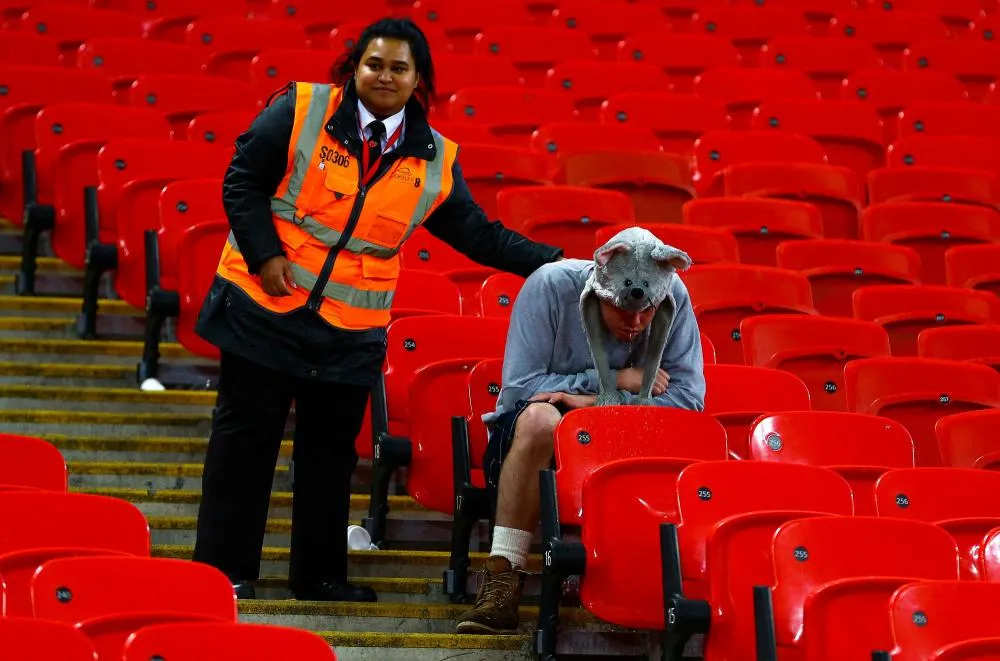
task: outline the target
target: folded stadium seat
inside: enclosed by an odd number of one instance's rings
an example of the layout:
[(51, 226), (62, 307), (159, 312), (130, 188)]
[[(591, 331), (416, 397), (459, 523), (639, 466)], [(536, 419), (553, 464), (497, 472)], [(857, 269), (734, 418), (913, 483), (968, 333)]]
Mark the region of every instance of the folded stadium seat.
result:
[(32, 612), (30, 588), (32, 577), (39, 566), (55, 558), (94, 555), (117, 555), (150, 556), (150, 533), (145, 517), (135, 505), (116, 498), (86, 494), (43, 491), (0, 491), (0, 521), (4, 521), (4, 535), (0, 545), (0, 568), (3, 572), (2, 597), (4, 617), (30, 617)]
[[(311, 46), (314, 49), (328, 48), (333, 54), (338, 54), (353, 47), (366, 27), (371, 24), (374, 20), (357, 20), (341, 23), (329, 31), (325, 42), (320, 38), (313, 39)], [(442, 29), (435, 24), (423, 23), (418, 26), (423, 32), (432, 51), (435, 55), (435, 66), (437, 57), (453, 53), (454, 49), (452, 42)], [(398, 8), (388, 15), (404, 15), (409, 13), (409, 6), (402, 8)]]
[(256, 93), (257, 100), (262, 104), (266, 103), (270, 97), (290, 82), (297, 81), (321, 81), (329, 79), (330, 73), (337, 56), (337, 52), (302, 48), (293, 49), (273, 48), (266, 48), (259, 51), (249, 63), (249, 80)]
[(124, 96), (131, 85), (141, 74), (201, 74), (206, 60), (205, 54), (192, 46), (133, 37), (129, 38), (104, 38), (88, 39), (76, 53), (75, 63), (78, 68), (91, 69), (110, 78), (118, 94)]
[(252, 8), (246, 0), (219, 0), (208, 5), (197, 0), (159, 0), (152, 2), (145, 0), (113, 0), (109, 5), (119, 10), (131, 13), (139, 18), (144, 25), (144, 38), (162, 41), (183, 42), (185, 29), (188, 23), (202, 16), (221, 16), (246, 17), (252, 14)]
[(62, 65), (60, 52), (57, 44), (43, 35), (6, 30), (2, 41), (0, 41), (0, 66), (58, 66)]
[(959, 246), (944, 252), (946, 281), (949, 286), (989, 291), (1000, 295), (1000, 247), (993, 244), (980, 244), (978, 245)]
[[(584, 33), (596, 45), (600, 59), (613, 61), (617, 59), (618, 44), (632, 34), (640, 30), (669, 30), (669, 23), (665, 14), (654, 3), (634, 3), (618, 0), (595, 2), (591, 0), (559, 0), (556, 9), (552, 11), (551, 24), (554, 27), (566, 28)], [(612, 80), (606, 79), (608, 83), (615, 84)]]
[(1000, 76), (1000, 66), (995, 62), (994, 45), (982, 42), (938, 38), (940, 39), (913, 42), (904, 52), (903, 71), (940, 71), (955, 77), (966, 87), (970, 100), (976, 102), (984, 101), (992, 85)]
[(891, 16), (897, 13), (910, 11), (927, 13), (935, 16), (946, 24), (954, 37), (960, 37), (967, 36), (975, 20), (981, 16), (982, 6), (980, 0), (862, 0), (858, 3), (860, 8), (864, 9), (866, 4), (869, 10), (884, 11)]
[(508, 59), (498, 56), (476, 55), (466, 55), (450, 53), (443, 53), (434, 57), (434, 68), (436, 93), (441, 102), (446, 102), (453, 94), (466, 87), (493, 86), (510, 87), (523, 85), (523, 79), (519, 71)]
[(809, 282), (804, 275), (794, 271), (762, 266), (727, 264), (697, 265), (679, 275), (688, 289), (701, 332), (709, 336), (716, 349), (719, 363), (743, 365), (744, 361), (739, 325), (744, 318), (761, 314), (815, 314)]
[(899, 114), (899, 129), (901, 138), (923, 135), (940, 136), (949, 136), (960, 135), (985, 137), (993, 139), (1000, 139), (1000, 107), (975, 103), (950, 103), (918, 102), (904, 108)]
[[(84, 192), (88, 187), (97, 188), (97, 155), (107, 141), (114, 138), (168, 140), (171, 136), (171, 128), (164, 115), (158, 111), (126, 106), (77, 103), (55, 103), (47, 106), (36, 115), (34, 127), (37, 146), (32, 157), (24, 158), (34, 185), (25, 187), (29, 197), (24, 204), (25, 220), (24, 249), (17, 287), (19, 294), (30, 294), (35, 292), (35, 268), (40, 232), (56, 229), (73, 233), (73, 228), (83, 228), (85, 216)], [(78, 231), (55, 253), (64, 261), (81, 270), (86, 265), (82, 231)]]
[(506, 86), (475, 86), (459, 90), (440, 109), (444, 114), (443, 119), (476, 123), (487, 127), (498, 137), (513, 145), (527, 146), (531, 133), (541, 125), (552, 122), (575, 121), (578, 117), (571, 97), (563, 93), (551, 90)]
[(872, 651), (891, 647), (892, 633), (886, 610), (891, 596), (898, 587), (917, 580), (958, 580), (958, 550), (954, 541), (946, 531), (932, 524), (923, 522), (855, 516), (800, 519), (783, 524), (776, 530), (771, 546), (773, 584), (755, 589), (755, 628), (769, 632), (756, 642), (767, 658), (806, 658), (821, 661), (852, 658), (869, 658)]
[(189, 122), (186, 133), (189, 140), (201, 141), (224, 146), (231, 146), (239, 136), (247, 131), (256, 116), (256, 112), (241, 110), (203, 113), (196, 116)]
[(618, 153), (646, 152), (657, 153), (661, 151), (660, 141), (650, 129), (638, 125), (624, 124), (609, 124), (585, 121), (542, 124), (531, 136), (528, 148), (548, 154), (551, 169), (550, 178), (556, 183), (564, 183), (563, 164), (565, 159), (578, 154), (584, 154), (597, 158), (611, 151)]
[(885, 166), (885, 156), (881, 121), (874, 109), (860, 101), (827, 99), (821, 101), (811, 100), (788, 99), (763, 102), (754, 112), (749, 124), (752, 130), (777, 130), (800, 134), (812, 138), (822, 145), (826, 152), (828, 164), (847, 167), (862, 176), (875, 168)]
[(943, 465), (952, 467), (984, 469), (996, 471), (1000, 462), (1000, 440), (995, 433), (1000, 419), (1000, 409), (984, 409), (940, 417), (934, 426)]
[(413, 445), (409, 437), (413, 411), (410, 407), (409, 395), (417, 370), (431, 363), (452, 358), (473, 357), (486, 358), (503, 356), (508, 320), (466, 316), (438, 315), (421, 315), (394, 320), (388, 327), (387, 354), (384, 371), (373, 388), (371, 406), (375, 454), (381, 458), (374, 470), (371, 488), (371, 503), (368, 521), (373, 543), (381, 545), (385, 540), (385, 524), (388, 507), (387, 497), (390, 481), (397, 468), (408, 466), (413, 455)]
[(563, 247), (566, 258), (593, 259), (594, 252), (593, 241), (594, 233), (598, 227), (634, 222), (635, 216), (630, 199), (624, 194), (619, 192), (572, 186), (527, 187), (507, 187), (497, 194), (498, 215), (504, 225), (540, 242)]
[(1000, 324), (956, 326), (940, 328), (933, 328), (922, 331), (917, 338), (918, 357), (923, 357), (965, 361), (987, 365), (1000, 371)]
[(694, 94), (723, 102), (730, 117), (732, 128), (740, 130), (749, 128), (754, 109), (763, 102), (774, 99), (808, 99), (815, 100), (819, 98), (819, 88), (809, 77), (799, 71), (776, 69), (749, 69), (737, 67), (707, 69), (696, 78), (693, 88)]
[(887, 12), (861, 9), (852, 11), (838, 11), (831, 21), (829, 32), (831, 36), (855, 39), (869, 43), (878, 50), (886, 66), (896, 70), (901, 67), (904, 51), (912, 42), (938, 38), (947, 38), (950, 34), (946, 24), (933, 14), (914, 11), (899, 11)]
[[(268, 9), (268, 17), (275, 21), (292, 21), (302, 26), (310, 40), (321, 43), (331, 30), (342, 24), (350, 22), (362, 22), (371, 23), (389, 14), (389, 9), (385, 0), (362, 3), (332, 3), (321, 0), (271, 0)], [(320, 47), (325, 49), (325, 44)]]
[(809, 22), (803, 12), (794, 9), (786, 8), (777, 9), (767, 6), (763, 8), (747, 6), (726, 7), (719, 5), (710, 5), (699, 9), (692, 19), (690, 31), (728, 40), (738, 48), (743, 64), (750, 67), (759, 66), (762, 58), (761, 47), (770, 40), (779, 37), (809, 34)]
[(224, 658), (228, 655), (235, 655), (243, 661), (267, 661), (271, 659), (286, 657), (304, 661), (337, 661), (337, 656), (329, 644), (316, 633), (288, 626), (246, 623), (232, 624), (198, 623), (178, 623), (146, 627), (135, 633), (126, 644), (124, 652), (124, 661), (146, 661), (159, 655), (166, 659), (199, 658)]
[(704, 366), (706, 384), (705, 411), (720, 421), (726, 430), (730, 457), (734, 459), (750, 459), (749, 445), (750, 431), (755, 420), (760, 416), (789, 411), (807, 411), (811, 409), (809, 389), (804, 382), (792, 373), (776, 369), (738, 365), (717, 364)]
[(847, 406), (844, 391), (843, 366), (853, 359), (890, 356), (889, 337), (885, 330), (877, 324), (860, 320), (809, 315), (793, 315), (781, 314), (750, 317), (739, 324), (746, 365), (779, 369), (790, 372), (800, 378), (809, 387), (812, 410), (847, 411)]
[(496, 196), (502, 189), (513, 186), (543, 186), (551, 184), (550, 163), (548, 156), (543, 152), (523, 147), (510, 146), (502, 143), (507, 139), (501, 135), (498, 139), (501, 143), (496, 145), (475, 143), (463, 145), (459, 157), (458, 162), (473, 198), (479, 204), (490, 219), (497, 219)]
[(106, 78), (94, 72), (76, 70), (63, 67), (0, 66), (0, 86), (5, 92), (0, 98), (0, 135), (5, 136), (0, 147), (0, 214), (19, 225), (22, 221), (23, 151), (35, 149), (34, 121), (37, 113), (50, 103), (80, 102), (113, 104), (111, 84)]
[[(735, 237), (728, 231), (712, 228), (688, 226), (666, 223), (639, 223), (643, 228), (647, 229), (667, 244), (686, 251), (694, 264), (706, 264), (724, 262), (740, 262), (739, 249)], [(595, 249), (604, 244), (616, 234), (634, 224), (624, 224), (599, 228), (596, 234)]]
[(600, 121), (607, 124), (619, 123), (649, 128), (659, 137), (664, 151), (688, 157), (693, 151), (695, 140), (708, 131), (723, 131), (729, 128), (729, 121), (724, 104), (720, 101), (689, 94), (674, 94), (666, 92), (633, 92), (611, 95), (601, 107)]
[(29, 489), (63, 492), (68, 490), (68, 477), (66, 464), (62, 454), (54, 445), (40, 438), (10, 434), (0, 433), (0, 490)]
[(949, 102), (963, 102), (968, 100), (968, 94), (964, 85), (956, 78), (944, 72), (932, 70), (901, 71), (884, 69), (863, 69), (854, 71), (844, 80), (841, 98), (861, 100), (872, 105), (883, 121), (883, 136), (886, 144), (890, 144), (899, 136), (898, 115), (904, 108), (915, 103), (928, 101)]
[(475, 297), (485, 279), (499, 271), (475, 262), (431, 234), (425, 228), (418, 228), (404, 243), (400, 251), (402, 268), (410, 270), (428, 270), (444, 274), (459, 286), (462, 298), (462, 310), (465, 315), (475, 315)]
[[(668, 90), (670, 86), (669, 79), (661, 69), (649, 63), (602, 61), (591, 62), (563, 61), (549, 69), (544, 80), (544, 86), (570, 95), (581, 118), (590, 121), (599, 121), (604, 102), (617, 94), (643, 93), (647, 90)], [(625, 5), (640, 7), (647, 5)]]
[(196, 224), (183, 231), (177, 243), (178, 254), (184, 255), (184, 264), (179, 270), (177, 280), (178, 284), (179, 308), (176, 330), (177, 341), (186, 349), (196, 355), (213, 360), (218, 360), (220, 356), (219, 349), (200, 337), (195, 331), (197, 319), (212, 284), (224, 245), (231, 231), (228, 220), (215, 220)]
[(916, 466), (929, 467), (940, 466), (942, 462), (935, 431), (935, 422), (944, 416), (974, 410), (1000, 407), (1000, 374), (985, 366), (962, 362), (923, 358), (873, 358), (851, 361), (845, 367), (845, 382), (849, 408), (852, 412), (872, 414), (897, 420), (905, 426), (914, 440)]
[[(680, 634), (672, 641), (677, 656), (691, 634), (702, 631), (706, 634), (703, 646), (704, 659), (740, 658), (740, 651), (753, 648), (751, 586), (769, 583), (772, 572), (769, 554), (770, 538), (780, 525), (790, 520), (828, 515), (851, 516), (854, 512), (851, 489), (845, 480), (829, 469), (812, 466), (757, 462), (707, 461), (686, 466), (676, 481), (680, 524), (663, 525), (663, 564), (667, 564), (667, 607), (673, 606), (672, 629)], [(703, 608), (708, 617), (692, 617), (694, 608), (676, 608), (681, 604)], [(611, 534), (605, 544), (617, 549), (615, 541), (627, 539)], [(593, 484), (588, 483), (585, 488), (586, 498), (593, 493)]]
[(772, 131), (717, 131), (704, 134), (695, 142), (693, 185), (701, 196), (788, 198), (812, 203), (820, 208), (823, 218), (824, 236), (828, 238), (856, 238), (858, 213), (864, 199), (863, 182), (856, 173), (845, 167), (828, 165), (824, 149), (818, 142), (802, 135)]
[(17, 27), (19, 31), (40, 34), (55, 42), (66, 61), (72, 62), (79, 46), (90, 39), (101, 38), (142, 38), (143, 28), (141, 20), (131, 13), (113, 10), (63, 4), (36, 3), (30, 2)]
[[(706, 70), (721, 67), (734, 67), (740, 64), (739, 51), (729, 41), (708, 35), (680, 33), (671, 33), (667, 39), (661, 30), (635, 32), (618, 43), (618, 62), (639, 62), (651, 64), (660, 68), (668, 75), (674, 93), (691, 93), (696, 77)], [(669, 90), (650, 90), (664, 92)]]
[(504, 58), (512, 63), (522, 75), (527, 86), (539, 86), (544, 83), (547, 71), (558, 63), (569, 61), (583, 61), (595, 59), (597, 54), (595, 46), (584, 33), (563, 28), (499, 24), (486, 26), (474, 39), (473, 54), (477, 55)]
[(293, 21), (259, 20), (221, 16), (209, 17), (199, 17), (187, 25), (184, 42), (202, 51), (206, 60), (206, 73), (215, 76), (232, 78), (250, 82), (250, 64), (254, 56), (268, 48), (304, 48), (309, 44), (305, 29), (301, 24)]
[(878, 516), (922, 521), (935, 524), (947, 530), (958, 544), (961, 554), (961, 578), (971, 580), (982, 579), (977, 564), (981, 543), (989, 532), (1000, 525), (1000, 472), (967, 468), (938, 467), (897, 469), (887, 472), (876, 482), (875, 495)]
[(431, 120), (431, 127), (447, 138), (459, 144), (464, 155), (464, 146), (471, 143), (476, 144), (498, 145), (501, 141), (486, 128), (480, 125), (468, 122), (443, 120)]
[(425, 25), (442, 30), (452, 44), (456, 53), (472, 54), (477, 34), (487, 27), (498, 25), (530, 25), (534, 21), (524, 2), (517, 0), (499, 0), (487, 3), (478, 3), (472, 8), (466, 0), (416, 0), (409, 12), (412, 18), (421, 28)]
[(10, 661), (95, 661), (95, 651), (92, 644), (86, 636), (71, 626), (56, 622), (14, 617), (0, 618), (0, 647), (4, 652), (4, 657)]
[[(721, 425), (706, 413), (665, 407), (615, 407), (580, 408), (564, 415), (557, 426), (555, 438), (555, 468), (541, 474), (541, 508), (544, 552), (555, 560), (543, 567), (537, 637), (542, 655), (555, 653), (559, 605), (566, 577), (581, 574), (580, 599), (585, 608), (603, 620), (621, 626), (647, 629), (662, 628), (664, 615), (658, 523), (677, 522), (676, 478), (683, 468), (698, 461), (726, 460), (726, 435)], [(562, 538), (562, 526), (581, 526), (583, 544), (567, 544)], [(635, 568), (641, 567), (650, 580), (633, 581)], [(664, 435), (657, 430), (672, 430)]]
[(152, 74), (140, 76), (132, 86), (128, 96), (129, 105), (157, 110), (165, 114), (173, 127), (176, 139), (185, 139), (187, 126), (196, 115), (209, 112), (240, 110), (255, 111), (258, 107), (257, 93), (248, 82), (207, 75)]
[(867, 516), (875, 514), (874, 487), (878, 478), (888, 470), (914, 466), (914, 445), (909, 432), (898, 422), (877, 416), (835, 411), (782, 412), (760, 418), (754, 423), (750, 433), (750, 450), (752, 459), (760, 462), (775, 462), (821, 466), (835, 471), (850, 483), (854, 497), (854, 514)]
[(691, 226), (716, 228), (730, 232), (737, 239), (741, 263), (768, 266), (776, 266), (775, 252), (778, 245), (786, 241), (823, 238), (822, 217), (818, 208), (811, 204), (786, 200), (758, 198), (703, 198), (685, 203), (683, 211), (684, 223)]
[(889, 607), (894, 643), (890, 658), (894, 661), (970, 661), (995, 658), (1000, 649), (1000, 642), (995, 627), (1000, 586), (994, 583), (966, 581), (922, 581), (901, 586), (893, 595)]
[(800, 71), (810, 77), (817, 86), (823, 98), (835, 99), (840, 96), (842, 80), (854, 70), (882, 66), (881, 56), (871, 44), (858, 40), (818, 38), (814, 36), (788, 36), (774, 38), (762, 47), (760, 57), (762, 66), (769, 68)]
[(917, 338), (920, 332), (929, 328), (958, 325), (1000, 323), (1000, 301), (990, 293), (944, 286), (926, 285), (875, 285), (858, 288), (853, 294), (854, 318), (875, 322), (887, 329), (893, 356), (917, 356)]
[(478, 315), (484, 317), (510, 318), (515, 300), (524, 282), (524, 278), (513, 273), (498, 273), (488, 277), (484, 280), (477, 296), (478, 306)]
[(784, 269), (799, 271), (809, 279), (815, 307), (820, 314), (838, 317), (853, 317), (853, 292), (860, 287), (879, 284), (919, 284), (920, 257), (913, 249), (895, 245), (855, 240), (819, 239), (783, 243), (777, 247), (777, 267)]
[(36, 619), (56, 621), (74, 626), (91, 640), (97, 652), (98, 661), (119, 660), (129, 635), (144, 627), (167, 623), (208, 621), (235, 625), (237, 621), (236, 598), (229, 578), (221, 571), (206, 564), (165, 558), (109, 556), (66, 558), (45, 562), (34, 575), (31, 586), (32, 613)]
[(899, 202), (875, 204), (864, 209), (861, 216), (862, 237), (866, 240), (884, 242), (913, 248), (920, 255), (921, 271), (921, 282), (928, 284), (946, 284), (944, 253), (953, 246), (1000, 243), (1000, 213), (982, 206), (962, 205), (933, 202)]

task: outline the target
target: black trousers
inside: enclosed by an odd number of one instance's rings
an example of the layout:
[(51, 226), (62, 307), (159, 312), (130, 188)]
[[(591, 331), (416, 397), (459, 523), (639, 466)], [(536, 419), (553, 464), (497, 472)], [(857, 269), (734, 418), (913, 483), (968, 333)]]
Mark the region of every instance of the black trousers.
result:
[(222, 354), (216, 409), (204, 467), (194, 560), (215, 566), (235, 580), (254, 580), (258, 577), (274, 472), (291, 404), (296, 403), (296, 421), (293, 445), (294, 483), (289, 583), (293, 588), (320, 581), (344, 581), (347, 577), (346, 528), (348, 524), (352, 475), (358, 463), (354, 442), (360, 430), (370, 390), (366, 387), (312, 381), (277, 372), (233, 354)]

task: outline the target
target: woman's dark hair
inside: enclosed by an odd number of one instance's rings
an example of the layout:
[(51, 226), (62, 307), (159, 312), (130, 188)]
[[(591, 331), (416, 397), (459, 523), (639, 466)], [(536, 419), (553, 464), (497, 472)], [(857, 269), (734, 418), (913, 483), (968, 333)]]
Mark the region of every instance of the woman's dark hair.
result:
[(389, 38), (408, 42), (420, 80), (414, 94), (426, 111), (435, 97), (434, 70), (429, 44), (423, 31), (409, 18), (388, 17), (381, 19), (365, 28), (352, 48), (339, 57), (333, 67), (331, 78), (335, 84), (343, 86), (352, 78), (360, 63), (362, 57), (371, 41), (377, 38)]

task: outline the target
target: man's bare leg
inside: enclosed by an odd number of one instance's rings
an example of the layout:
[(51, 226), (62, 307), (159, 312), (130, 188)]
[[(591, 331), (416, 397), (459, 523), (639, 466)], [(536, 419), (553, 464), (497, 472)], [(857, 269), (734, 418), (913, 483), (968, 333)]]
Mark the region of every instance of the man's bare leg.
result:
[(459, 616), (458, 633), (498, 633), (516, 630), (519, 621), (518, 612), (523, 572), (534, 531), (539, 522), (539, 472), (550, 465), (554, 447), (554, 432), (561, 416), (555, 407), (546, 403), (534, 403), (524, 409), (518, 417), (510, 450), (503, 461), (498, 488), (498, 500), (492, 548), (481, 587), (474, 608)]

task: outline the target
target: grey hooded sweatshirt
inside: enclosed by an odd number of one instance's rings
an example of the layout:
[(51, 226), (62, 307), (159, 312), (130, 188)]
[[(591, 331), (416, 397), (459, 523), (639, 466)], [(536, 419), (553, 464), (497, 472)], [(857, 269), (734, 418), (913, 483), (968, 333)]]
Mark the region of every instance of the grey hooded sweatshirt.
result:
[[(571, 259), (542, 265), (525, 282), (515, 301), (506, 343), (501, 389), (496, 411), (483, 416), (484, 423), (490, 424), (502, 413), (513, 409), (518, 400), (526, 400), (539, 392), (565, 392), (573, 394), (598, 394), (599, 380), (591, 356), (580, 312), (580, 297), (594, 266), (593, 260)], [(705, 384), (700, 334), (687, 289), (675, 273), (665, 306), (672, 300), (676, 311), (661, 364), (670, 377), (668, 389), (654, 400), (658, 405), (700, 411), (704, 409)], [(610, 366), (614, 370), (643, 365), (649, 328), (630, 343), (620, 341), (605, 331), (604, 340)], [(633, 403), (637, 397), (629, 392), (628, 400)]]

